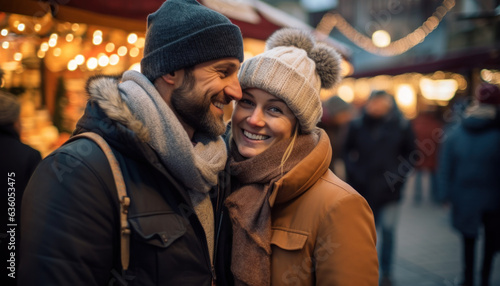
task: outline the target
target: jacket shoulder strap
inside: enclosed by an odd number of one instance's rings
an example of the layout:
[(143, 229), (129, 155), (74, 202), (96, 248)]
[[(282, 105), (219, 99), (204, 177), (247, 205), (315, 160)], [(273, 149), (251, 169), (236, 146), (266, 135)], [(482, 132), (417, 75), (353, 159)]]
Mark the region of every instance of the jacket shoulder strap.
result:
[(70, 142), (79, 138), (86, 138), (95, 142), (102, 150), (107, 158), (110, 165), (116, 186), (116, 188), (120, 204), (120, 212), (121, 254), (121, 260), (123, 271), (127, 270), (129, 265), (130, 249), (130, 229), (127, 218), (128, 210), (130, 203), (130, 199), (127, 195), (126, 188), (119, 164), (110, 147), (102, 137), (96, 133), (92, 132), (86, 132), (77, 135), (70, 138), (66, 143)]

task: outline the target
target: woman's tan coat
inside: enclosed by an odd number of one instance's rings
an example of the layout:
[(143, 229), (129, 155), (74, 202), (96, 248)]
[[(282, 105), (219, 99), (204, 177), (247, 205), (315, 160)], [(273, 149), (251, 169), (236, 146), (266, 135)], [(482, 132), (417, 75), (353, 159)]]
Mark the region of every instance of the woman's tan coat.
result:
[(311, 153), (274, 185), (270, 201), (272, 208), (272, 237), (271, 280), (273, 285), (318, 285), (359, 286), (378, 285), (378, 262), (376, 248), (376, 233), (372, 211), (363, 197), (347, 184), (334, 175), (328, 168), (331, 160), (331, 145), (325, 132), (321, 130), (319, 143)]

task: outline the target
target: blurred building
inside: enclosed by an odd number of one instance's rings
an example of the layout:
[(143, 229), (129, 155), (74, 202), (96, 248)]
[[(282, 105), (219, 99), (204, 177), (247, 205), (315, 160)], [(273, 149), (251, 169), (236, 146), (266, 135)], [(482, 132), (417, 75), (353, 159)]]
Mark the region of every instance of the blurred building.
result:
[[(339, 95), (345, 102), (361, 105), (373, 89), (383, 89), (396, 96), (398, 104), (408, 118), (414, 117), (424, 105), (447, 106), (451, 100), (467, 99), (473, 88), (482, 80), (500, 84), (498, 9), (499, 0), (252, 0), (197, 0), (203, 4), (225, 15), (241, 28), (244, 37), (245, 59), (264, 51), (264, 40), (274, 31), (282, 27), (296, 27), (307, 30), (338, 50), (343, 56), (343, 72), (346, 77), (336, 88), (322, 92), (322, 99), (326, 100), (333, 95)], [(137, 69), (142, 55), (147, 15), (158, 8), (165, 0), (144, 0), (139, 3), (134, 0), (73, 0), (69, 1), (47, 0), (0, 1), (0, 72), (2, 76), (0, 87), (18, 95), (22, 105), (23, 141), (39, 150), (45, 155), (66, 139), (81, 115), (86, 101), (84, 86), (86, 79), (95, 74), (119, 74), (128, 69)]]
[(336, 91), (345, 101), (362, 104), (372, 89), (383, 89), (395, 95), (400, 106), (408, 117), (413, 117), (426, 105), (447, 106), (450, 101), (468, 100), (478, 82), (485, 81), (500, 84), (499, 22), (500, 8), (498, 0), (323, 0), (295, 0), (291, 1), (277, 0), (267, 0), (272, 4), (297, 15), (302, 8), (304, 18), (313, 26), (349, 47), (351, 51), (352, 70)]

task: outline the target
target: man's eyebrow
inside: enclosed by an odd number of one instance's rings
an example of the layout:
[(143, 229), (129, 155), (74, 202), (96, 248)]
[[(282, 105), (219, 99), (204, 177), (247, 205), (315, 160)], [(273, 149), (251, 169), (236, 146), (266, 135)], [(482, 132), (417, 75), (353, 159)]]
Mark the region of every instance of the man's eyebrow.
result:
[(227, 61), (229, 62), (224, 62), (216, 64), (214, 67), (217, 68), (228, 68), (239, 69), (239, 65), (238, 65), (233, 62), (231, 62)]

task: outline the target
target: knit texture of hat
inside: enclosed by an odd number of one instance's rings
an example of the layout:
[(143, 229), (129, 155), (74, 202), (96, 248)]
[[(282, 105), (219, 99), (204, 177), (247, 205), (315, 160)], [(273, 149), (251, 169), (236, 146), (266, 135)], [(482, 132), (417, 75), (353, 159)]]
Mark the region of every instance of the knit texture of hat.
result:
[(18, 101), (14, 96), (1, 91), (0, 92), (0, 125), (5, 125), (14, 123), (19, 117), (20, 111), (20, 105)]
[(329, 88), (340, 81), (340, 56), (333, 48), (321, 43), (317, 43), (307, 32), (296, 29), (287, 28), (276, 31), (266, 42), (266, 51), (244, 62), (239, 73), (239, 78), (242, 89), (251, 88), (260, 88), (284, 101), (297, 118), (300, 125), (301, 132), (310, 133), (321, 119), (322, 111), (322, 106), (320, 98), (320, 88)]
[(168, 0), (155, 12), (148, 16), (146, 37), (144, 49), (144, 56), (141, 62), (141, 72), (152, 82), (160, 76), (205, 62), (228, 57), (233, 57), (243, 61), (243, 44), (240, 29), (229, 21), (227, 17), (200, 4), (194, 0)]
[(487, 104), (496, 105), (500, 105), (500, 89), (497, 85), (485, 83), (483, 83), (477, 88), (476, 93), (476, 97), (480, 103)]

